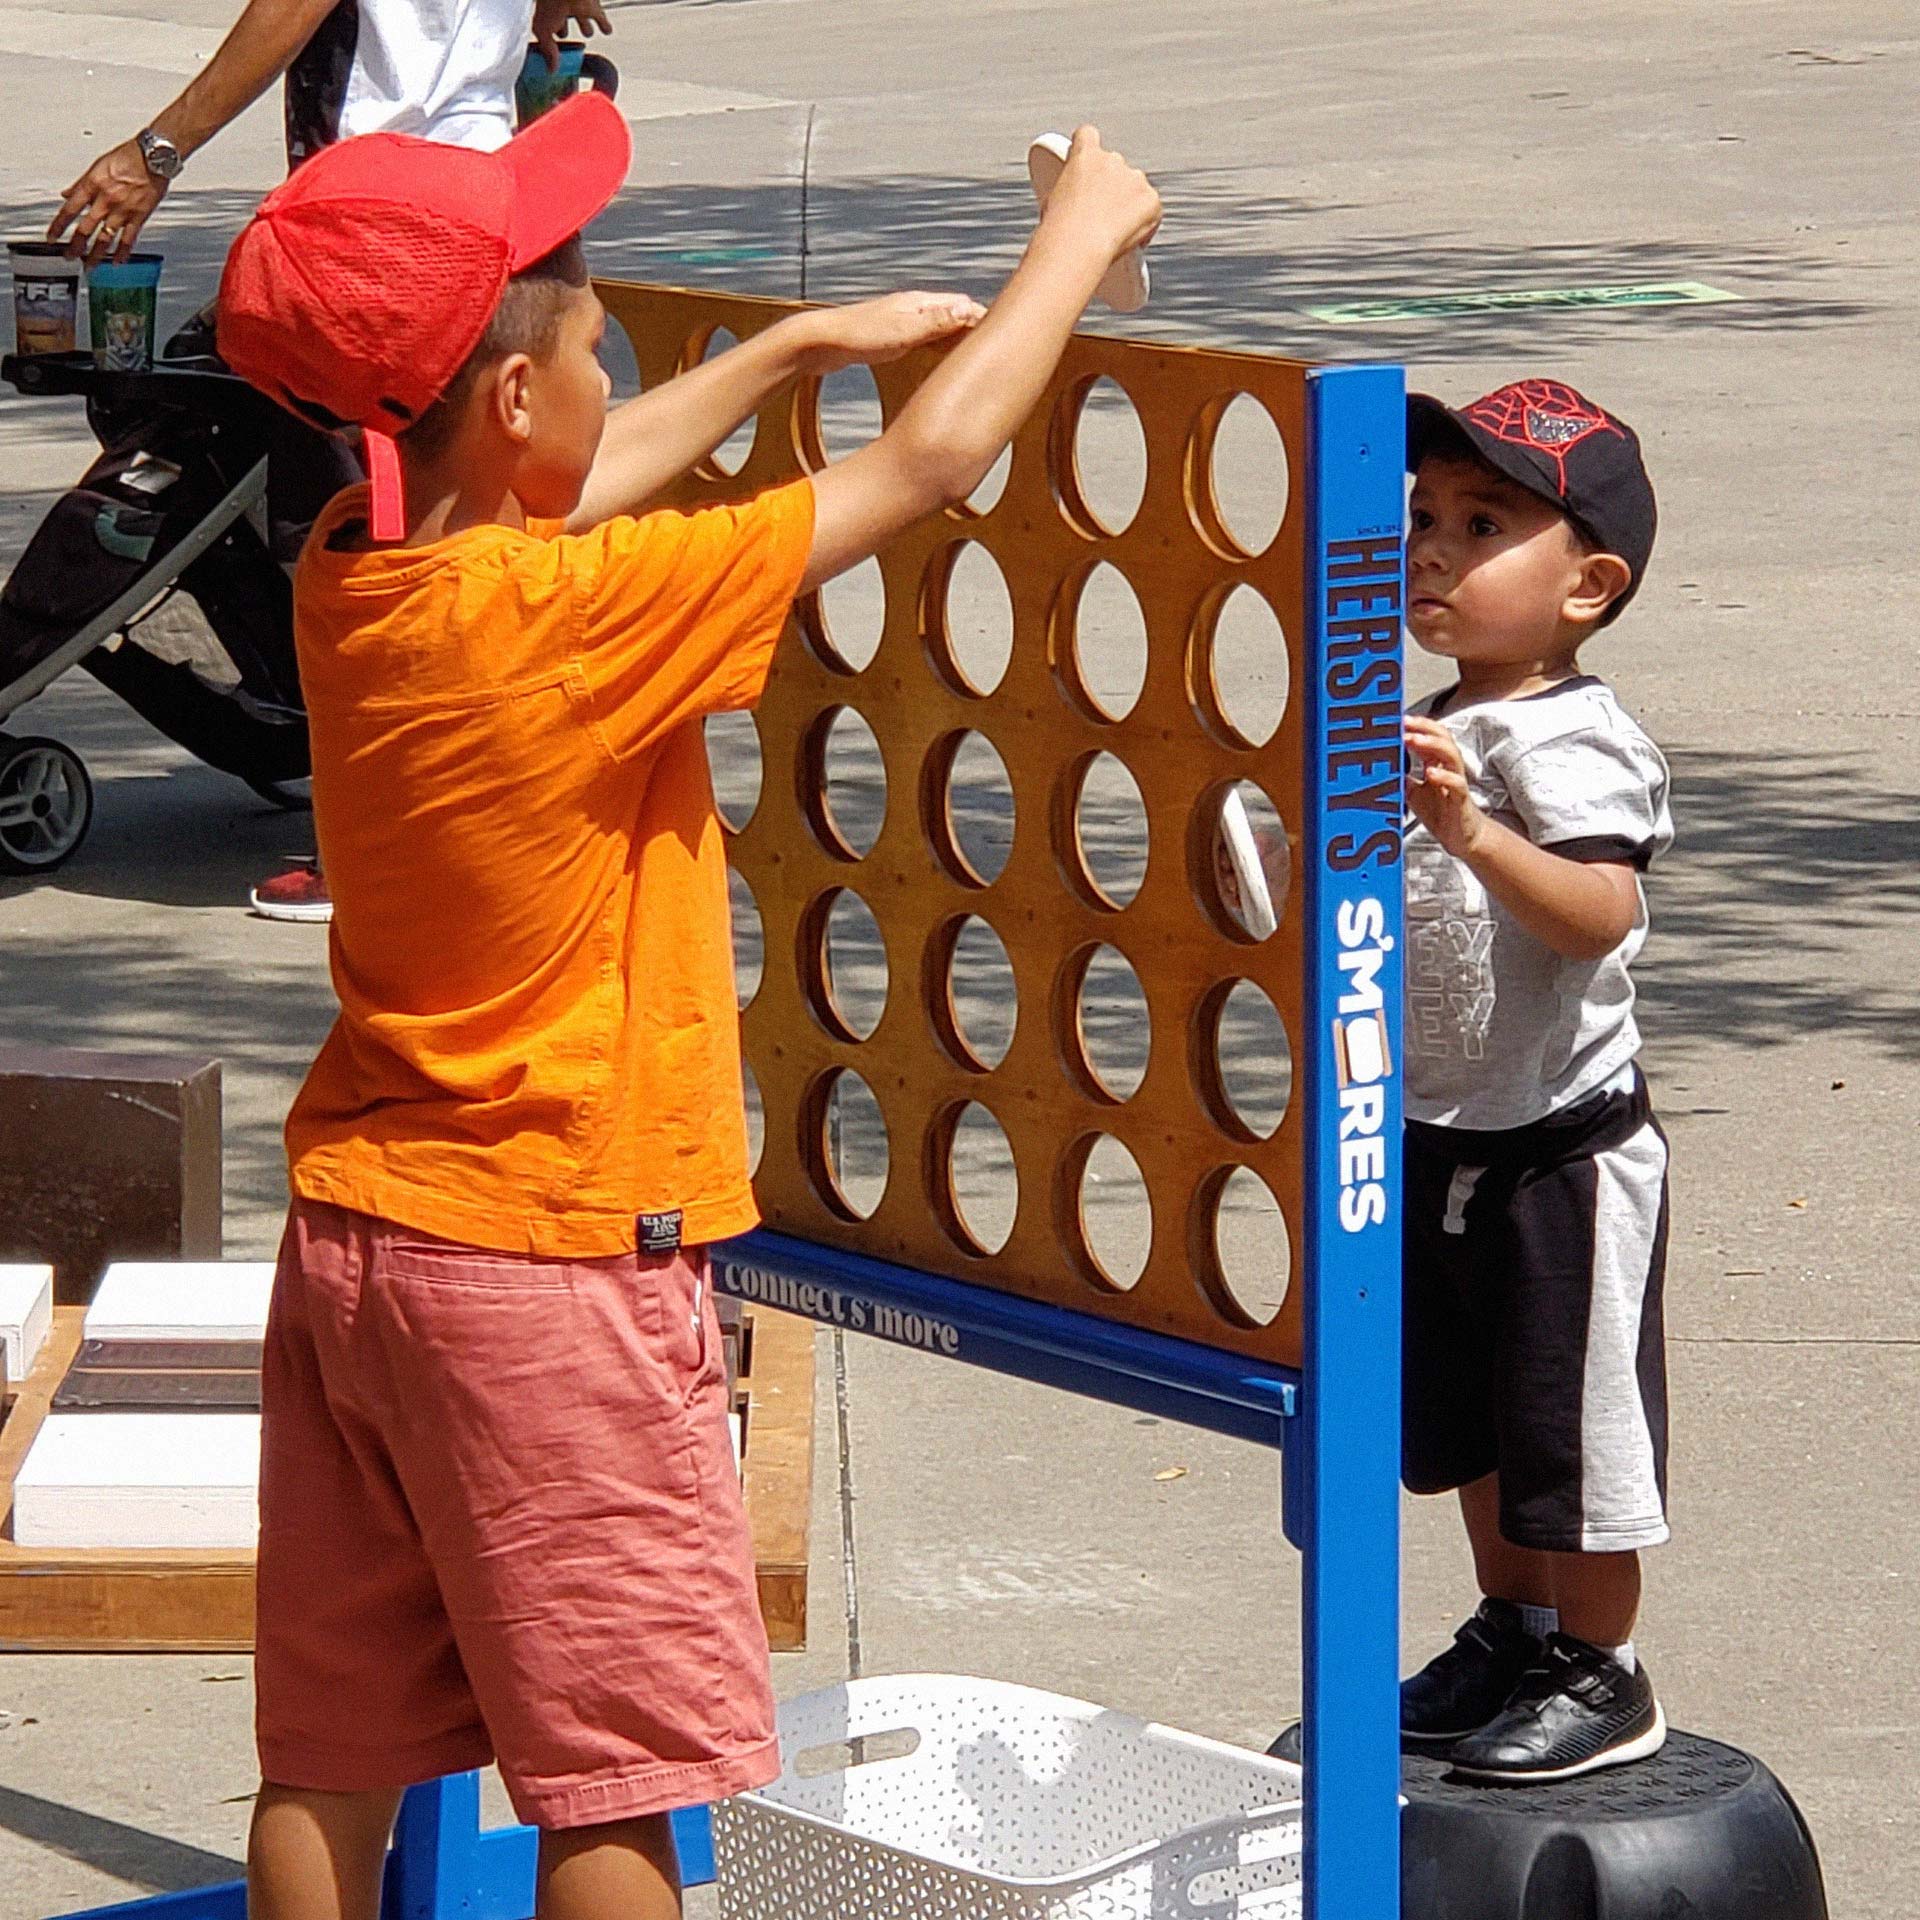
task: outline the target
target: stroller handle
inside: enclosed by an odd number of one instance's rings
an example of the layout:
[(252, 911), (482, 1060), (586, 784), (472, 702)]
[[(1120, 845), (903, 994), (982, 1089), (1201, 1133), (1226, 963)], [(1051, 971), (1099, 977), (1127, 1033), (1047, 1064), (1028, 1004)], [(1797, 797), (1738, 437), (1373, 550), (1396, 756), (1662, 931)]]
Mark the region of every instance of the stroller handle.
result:
[(162, 361), (142, 372), (110, 371), (99, 366), (90, 352), (7, 355), (0, 362), (0, 377), (24, 395), (38, 397), (70, 396), (102, 401), (113, 407), (132, 401), (169, 403), (202, 409), (207, 403), (260, 397), (235, 375), (216, 366)]

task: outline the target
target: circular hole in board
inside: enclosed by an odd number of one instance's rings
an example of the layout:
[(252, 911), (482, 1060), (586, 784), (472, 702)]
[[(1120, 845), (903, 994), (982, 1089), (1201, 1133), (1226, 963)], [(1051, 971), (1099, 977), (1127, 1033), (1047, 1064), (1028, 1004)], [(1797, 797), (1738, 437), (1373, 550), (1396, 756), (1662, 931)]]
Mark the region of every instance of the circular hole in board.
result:
[(819, 384), (819, 412), (821, 445), (830, 461), (844, 460), (878, 438), (883, 429), (883, 411), (879, 392), (869, 367), (855, 363), (823, 376)]
[(613, 404), (637, 396), (644, 385), (631, 339), (622, 326), (609, 315), (603, 338), (597, 356), (610, 380), (609, 403)]
[(763, 780), (763, 759), (757, 725), (749, 712), (733, 711), (710, 714), (703, 725), (715, 806), (724, 824), (736, 833), (748, 824), (758, 806)]
[(1005, 447), (966, 501), (964, 513), (979, 516), (989, 513), (998, 505), (1005, 491), (1010, 474), (1013, 455), (1011, 444)]
[(1206, 649), (1207, 678), (1218, 714), (1239, 746), (1261, 747), (1273, 737), (1285, 712), (1289, 688), (1289, 661), (1285, 634), (1269, 601), (1252, 586), (1244, 583), (1233, 588), (1213, 613)]
[(1148, 664), (1147, 624), (1137, 596), (1124, 575), (1110, 563), (1100, 562), (1093, 568), (1082, 584), (1073, 607), (1072, 653), (1081, 694), (1097, 716), (1117, 721), (1126, 717), (1137, 704), (1145, 683)]
[(1102, 944), (1091, 950), (1077, 991), (1077, 1025), (1081, 1046), (1088, 1066), (1100, 1088), (1118, 1102), (1129, 1100), (1138, 1090), (1146, 1074), (1152, 1043), (1151, 1017), (1145, 993), (1133, 966), (1113, 946)]
[(1121, 910), (1133, 902), (1145, 878), (1150, 853), (1147, 815), (1139, 787), (1128, 767), (1111, 752), (1101, 751), (1088, 760), (1076, 794), (1072, 818), (1078, 849), (1100, 905)]
[[(1115, 380), (1103, 375), (1091, 382), (1079, 404), (1073, 431), (1072, 452), (1074, 488), (1092, 532), (1115, 536), (1124, 532), (1136, 517), (1145, 491), (1148, 458), (1145, 433), (1133, 402)], [(1070, 518), (1084, 517), (1070, 510)]]
[[(706, 464), (723, 476), (733, 477), (744, 468), (752, 452), (758, 429), (758, 419), (755, 415), (744, 421), (708, 455)], [(740, 344), (735, 335), (726, 327), (716, 327), (707, 339), (701, 354), (701, 361), (710, 361)]]
[(822, 751), (825, 800), (829, 819), (849, 851), (858, 859), (870, 853), (884, 826), (887, 801), (887, 779), (884, 759), (872, 727), (860, 713), (849, 707), (840, 707), (829, 721)]
[(765, 1139), (765, 1108), (759, 1086), (750, 1066), (742, 1061), (743, 1095), (749, 1178), (757, 1174), (764, 1151)]
[(1285, 1027), (1270, 997), (1257, 984), (1243, 978), (1217, 985), (1204, 1004), (1203, 1031), (1196, 1036), (1204, 1057), (1209, 1054), (1216, 1073), (1200, 1075), (1202, 1086), (1223, 1125), (1251, 1140), (1270, 1139), (1285, 1117), (1292, 1087), (1291, 1053)]
[(1290, 876), (1290, 853), (1285, 827), (1271, 798), (1257, 784), (1242, 779), (1219, 789), (1211, 805), (1197, 816), (1204, 829), (1204, 847), (1200, 849), (1200, 892), (1210, 917), (1232, 937), (1256, 943), (1269, 939), (1286, 913)]
[(958, 1037), (979, 1066), (989, 1071), (998, 1067), (1006, 1057), (1016, 1030), (1019, 1009), (1016, 978), (1005, 945), (992, 925), (977, 915), (967, 915), (955, 936), (948, 966), (950, 997)]
[(1011, 854), (1016, 824), (1014, 795), (1005, 764), (997, 750), (984, 735), (970, 730), (957, 735), (928, 757), (928, 775), (931, 786), (928, 814), (935, 846), (950, 874), (963, 885), (989, 886), (999, 879)]
[(808, 1131), (806, 1162), (822, 1202), (845, 1219), (870, 1219), (885, 1194), (890, 1168), (890, 1149), (885, 1119), (877, 1099), (861, 1074), (843, 1067), (820, 1077), (803, 1105), (803, 1119)]
[(1212, 1276), (1225, 1297), (1217, 1302), (1233, 1318), (1248, 1326), (1267, 1326), (1280, 1312), (1290, 1283), (1291, 1251), (1284, 1215), (1268, 1184), (1249, 1168), (1236, 1165), (1223, 1178), (1206, 1183), (1203, 1202), (1212, 1212)]
[(824, 982), (831, 1006), (848, 1036), (861, 1042), (871, 1038), (885, 1012), (890, 981), (885, 943), (877, 921), (864, 899), (848, 888), (835, 889), (824, 916)]
[(983, 1256), (996, 1254), (1005, 1246), (1013, 1231), (1018, 1209), (1018, 1174), (1010, 1143), (997, 1118), (982, 1104), (973, 1100), (963, 1105), (953, 1123), (948, 1156), (954, 1208), (962, 1233), (963, 1250)]
[(958, 677), (960, 690), (984, 696), (996, 690), (1009, 665), (1013, 643), (1013, 612), (1010, 594), (1002, 570), (983, 545), (971, 540), (960, 543), (947, 570), (943, 600), (943, 632), (952, 669)]
[(1213, 432), (1211, 466), (1212, 496), (1222, 527), (1234, 544), (1249, 557), (1263, 553), (1272, 544), (1284, 520), (1290, 492), (1289, 466), (1283, 437), (1270, 411), (1245, 392), (1234, 395), (1221, 413)]
[(764, 970), (764, 929), (756, 899), (748, 883), (731, 864), (727, 870), (733, 958), (738, 1008), (745, 1010), (759, 990)]
[(1148, 1262), (1152, 1238), (1152, 1205), (1146, 1182), (1132, 1153), (1113, 1136), (1101, 1133), (1072, 1158), (1078, 1161), (1076, 1202), (1085, 1255), (1092, 1262), (1092, 1279), (1122, 1292), (1136, 1285)]
[(822, 583), (817, 592), (828, 660), (856, 673), (870, 666), (881, 645), (885, 618), (885, 580), (878, 558), (870, 556), (857, 565)]

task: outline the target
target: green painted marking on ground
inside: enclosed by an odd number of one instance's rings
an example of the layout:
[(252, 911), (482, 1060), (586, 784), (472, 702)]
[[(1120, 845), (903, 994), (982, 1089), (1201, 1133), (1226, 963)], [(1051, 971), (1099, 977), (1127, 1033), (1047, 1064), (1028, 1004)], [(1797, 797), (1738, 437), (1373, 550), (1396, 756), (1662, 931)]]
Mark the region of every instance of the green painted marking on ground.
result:
[(1349, 325), (1413, 319), (1445, 318), (1513, 310), (1611, 308), (1630, 308), (1674, 304), (1704, 304), (1737, 301), (1741, 296), (1694, 281), (1632, 283), (1581, 288), (1499, 290), (1385, 300), (1347, 302), (1310, 306), (1303, 310), (1311, 317), (1329, 325)]

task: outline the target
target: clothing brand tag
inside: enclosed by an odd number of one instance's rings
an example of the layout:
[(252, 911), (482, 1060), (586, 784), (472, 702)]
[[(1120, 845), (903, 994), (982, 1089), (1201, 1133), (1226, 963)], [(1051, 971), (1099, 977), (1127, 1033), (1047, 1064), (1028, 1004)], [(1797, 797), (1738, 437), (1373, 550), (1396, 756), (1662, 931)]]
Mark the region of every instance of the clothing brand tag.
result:
[(651, 1254), (666, 1253), (678, 1250), (682, 1243), (683, 1211), (676, 1209), (668, 1212), (642, 1213), (637, 1216), (638, 1245), (641, 1252)]

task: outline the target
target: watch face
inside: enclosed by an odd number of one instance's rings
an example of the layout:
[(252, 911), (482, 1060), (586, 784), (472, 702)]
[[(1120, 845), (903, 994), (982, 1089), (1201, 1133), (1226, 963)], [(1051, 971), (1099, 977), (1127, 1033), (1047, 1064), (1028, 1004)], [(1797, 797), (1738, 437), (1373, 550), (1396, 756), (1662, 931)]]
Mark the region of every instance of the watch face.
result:
[(141, 133), (138, 143), (149, 172), (163, 180), (173, 180), (181, 170), (182, 158), (177, 148), (162, 136), (150, 131)]

